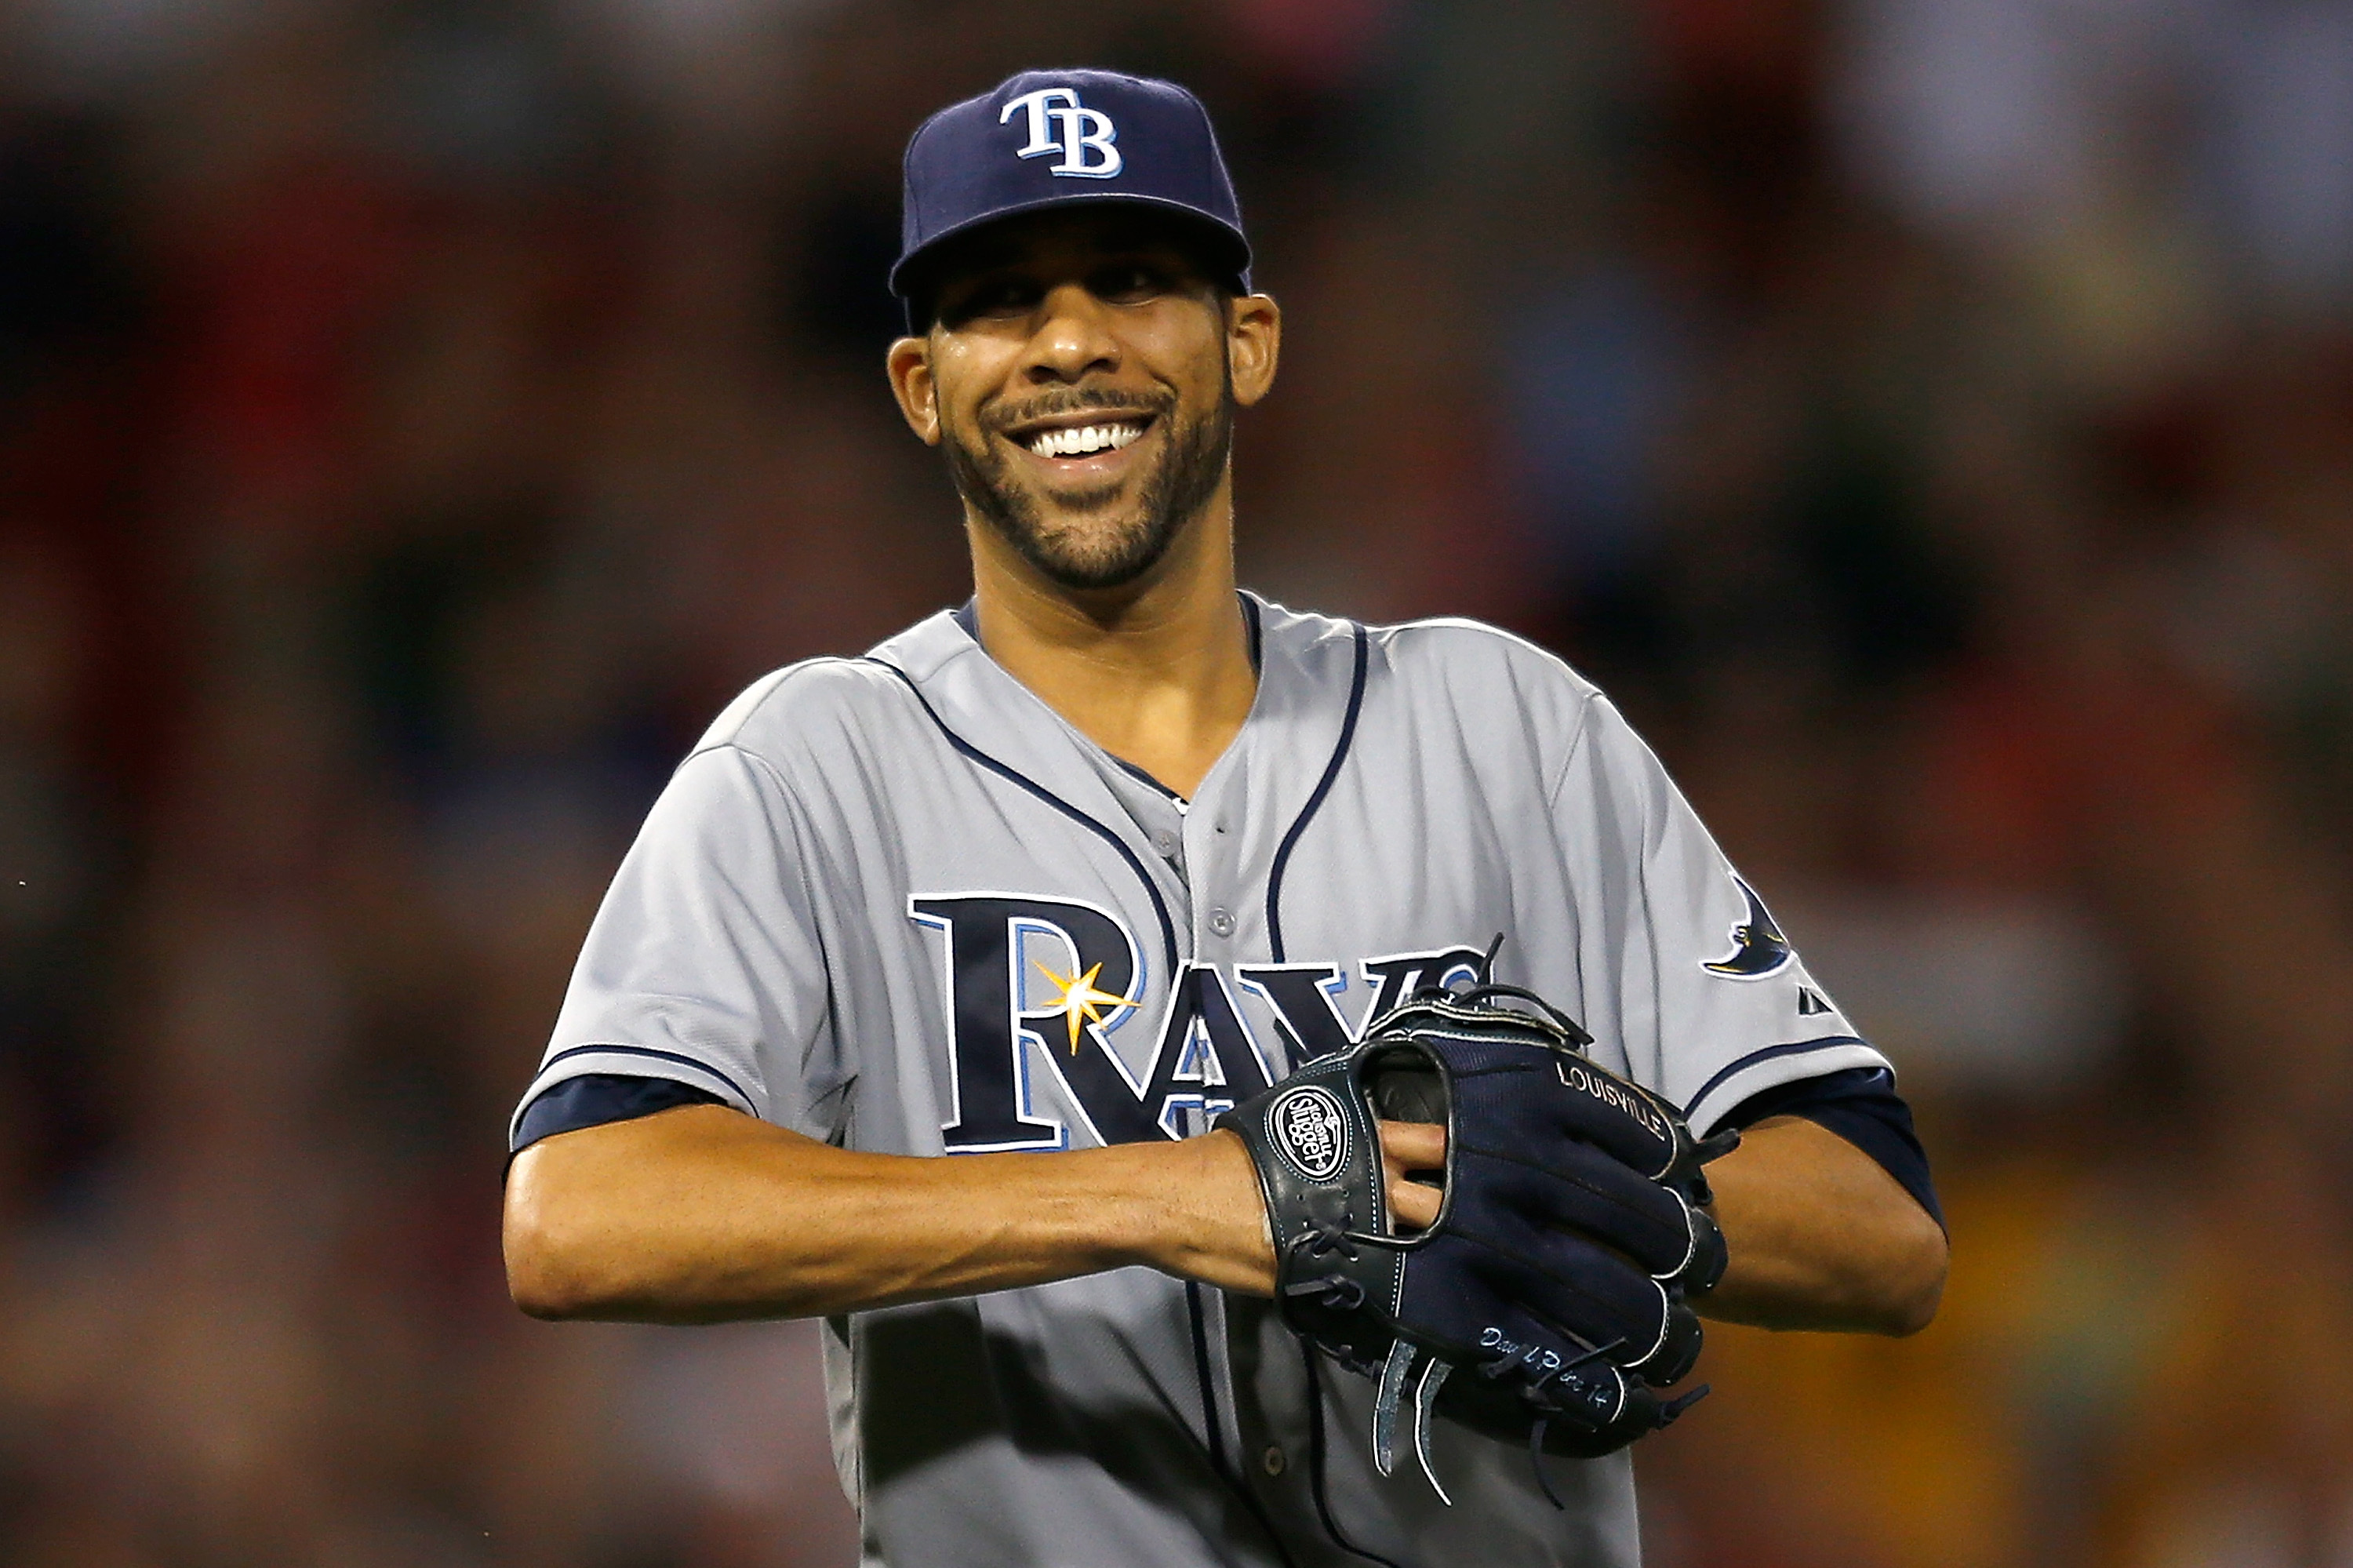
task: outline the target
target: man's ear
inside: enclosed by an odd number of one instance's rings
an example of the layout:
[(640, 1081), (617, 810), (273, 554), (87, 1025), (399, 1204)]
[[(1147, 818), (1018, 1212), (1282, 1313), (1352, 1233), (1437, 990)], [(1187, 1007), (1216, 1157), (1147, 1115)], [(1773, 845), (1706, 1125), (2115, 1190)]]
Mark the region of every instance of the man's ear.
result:
[(1253, 406), (1270, 391), (1276, 375), (1281, 336), (1281, 312), (1273, 298), (1263, 293), (1232, 297), (1227, 307), (1228, 352), (1234, 398), (1242, 407)]
[(926, 445), (936, 445), (940, 439), (940, 425), (928, 336), (905, 336), (893, 341), (887, 354), (886, 369), (896, 400), (908, 425)]

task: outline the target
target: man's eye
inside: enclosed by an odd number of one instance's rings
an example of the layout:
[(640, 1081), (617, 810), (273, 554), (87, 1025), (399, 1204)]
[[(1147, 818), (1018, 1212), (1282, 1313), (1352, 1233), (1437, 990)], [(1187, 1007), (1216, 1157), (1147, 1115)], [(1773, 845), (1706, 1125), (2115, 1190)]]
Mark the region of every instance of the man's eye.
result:
[(997, 316), (1023, 313), (1036, 303), (1036, 289), (1014, 280), (982, 284), (967, 295), (962, 303), (961, 313), (968, 317)]
[(1101, 298), (1110, 301), (1126, 302), (1147, 299), (1166, 291), (1166, 281), (1156, 269), (1140, 265), (1123, 265), (1100, 273), (1095, 281), (1095, 291)]

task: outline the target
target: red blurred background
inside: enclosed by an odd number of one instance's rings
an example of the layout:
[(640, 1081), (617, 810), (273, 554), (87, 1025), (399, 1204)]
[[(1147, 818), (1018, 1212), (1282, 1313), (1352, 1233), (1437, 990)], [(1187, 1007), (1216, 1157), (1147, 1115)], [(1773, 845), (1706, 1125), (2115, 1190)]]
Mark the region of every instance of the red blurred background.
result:
[(1292, 351), (1275, 399), (1243, 423), (1238, 459), (1247, 581), (1293, 604), (1371, 617), (1481, 614), (1562, 649), (1630, 710), (1827, 980), (1901, 1065), (1954, 1221), (1954, 1277), (1942, 1319), (1911, 1342), (1713, 1332), (1714, 1400), (1639, 1454), (1655, 1568), (2341, 1568), (2353, 1563), (2352, 1055), (2353, 5), (2344, 0), (1139, 0), (1097, 7), (950, 0), (20, 0), (0, 10), (0, 1559), (34, 1568), (274, 1563), (744, 1567), (851, 1562), (806, 1325), (668, 1331), (530, 1323), (505, 1303), (495, 1240), (502, 1138), (604, 880), (674, 758), (741, 683), (804, 654), (855, 651), (966, 591), (954, 502), (885, 399), (899, 146), (923, 113), (1026, 65), (1103, 64), (1179, 77), (1216, 110)]

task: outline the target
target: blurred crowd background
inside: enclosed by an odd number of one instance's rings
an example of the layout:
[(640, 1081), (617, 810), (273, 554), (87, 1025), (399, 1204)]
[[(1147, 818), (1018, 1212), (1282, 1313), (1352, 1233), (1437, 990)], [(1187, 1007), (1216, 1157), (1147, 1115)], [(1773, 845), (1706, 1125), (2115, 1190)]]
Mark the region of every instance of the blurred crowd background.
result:
[(885, 399), (900, 145), (921, 115), (1025, 65), (1108, 64), (1183, 79), (1216, 110), (1289, 341), (1282, 385), (1238, 447), (1246, 581), (1288, 603), (1376, 618), (1476, 613), (1561, 649), (1630, 711), (1830, 985), (1898, 1061), (1935, 1159), (1956, 1242), (1943, 1319), (1910, 1342), (1711, 1331), (1712, 1401), (1639, 1455), (1654, 1568), (2341, 1568), (2353, 1563), (2353, 3), (2341, 0), (14, 0), (0, 8), (0, 1559), (26, 1567), (742, 1568), (849, 1563), (854, 1534), (829, 1469), (806, 1326), (669, 1331), (530, 1323), (506, 1304), (495, 1240), (503, 1132), (603, 883), (674, 758), (743, 682), (804, 654), (854, 652), (966, 592), (951, 494)]

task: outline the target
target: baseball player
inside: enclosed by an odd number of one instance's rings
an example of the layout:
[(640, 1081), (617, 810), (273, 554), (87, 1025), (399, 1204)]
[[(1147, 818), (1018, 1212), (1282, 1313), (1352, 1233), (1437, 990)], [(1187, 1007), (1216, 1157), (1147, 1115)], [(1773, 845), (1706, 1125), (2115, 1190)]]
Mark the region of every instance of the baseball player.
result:
[[(1237, 589), (1229, 450), (1235, 418), (1272, 389), (1282, 324), (1274, 301), (1253, 291), (1240, 215), (1206, 111), (1171, 83), (1074, 69), (1024, 73), (924, 122), (905, 154), (904, 251), (890, 276), (911, 328), (888, 354), (889, 385), (914, 435), (944, 454), (963, 509), (975, 595), (858, 657), (809, 660), (759, 680), (716, 719), (653, 808), (590, 930), (548, 1049), (512, 1122), (504, 1236), (513, 1296), (536, 1316), (668, 1321), (822, 1316), (836, 1452), (871, 1564), (1101, 1565), (1550, 1563), (1628, 1568), (1640, 1557), (1629, 1453), (1528, 1464), (1528, 1445), (1466, 1426), (1443, 1431), (1423, 1477), (1367, 1438), (1382, 1388), (1291, 1330), (1255, 1143), (1213, 1124), (1411, 997), (1445, 997), (1492, 977), (1537, 992), (1583, 1026), (1595, 1082), (1634, 1084), (1699, 1139), (1745, 1129), (1706, 1174), (1728, 1264), (1719, 1279), (1654, 1287), (1715, 1318), (1788, 1327), (1910, 1332), (1934, 1312), (1946, 1252), (1926, 1166), (1885, 1060), (1856, 1033), (1610, 702), (1544, 651), (1463, 620), (1377, 627), (1289, 609)], [(1450, 1152), (1443, 1125), (1380, 1122), (1379, 1193), (1403, 1233), (1440, 1224)]]

